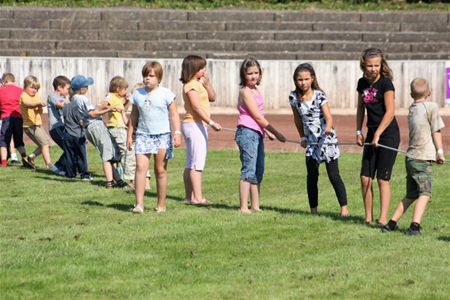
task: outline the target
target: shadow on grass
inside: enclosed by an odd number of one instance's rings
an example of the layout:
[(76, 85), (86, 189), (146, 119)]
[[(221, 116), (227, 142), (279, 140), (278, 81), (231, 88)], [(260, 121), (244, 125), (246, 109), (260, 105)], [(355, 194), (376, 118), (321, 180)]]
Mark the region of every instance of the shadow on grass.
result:
[(450, 236), (441, 236), (437, 238), (439, 239), (438, 240), (446, 242), (450, 242)]
[(98, 201), (92, 200), (87, 200), (89, 201), (84, 201), (80, 203), (83, 205), (85, 205), (103, 207), (112, 208), (117, 210), (129, 212), (134, 206), (130, 204), (126, 204), (116, 203), (106, 205)]

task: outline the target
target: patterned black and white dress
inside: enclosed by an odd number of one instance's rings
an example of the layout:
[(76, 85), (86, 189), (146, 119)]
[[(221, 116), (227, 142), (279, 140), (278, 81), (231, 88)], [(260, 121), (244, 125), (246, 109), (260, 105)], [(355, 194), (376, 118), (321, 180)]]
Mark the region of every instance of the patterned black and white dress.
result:
[(310, 156), (319, 163), (324, 161), (329, 162), (336, 159), (340, 156), (340, 151), (337, 144), (338, 142), (334, 127), (331, 134), (325, 135), (326, 123), (321, 106), (328, 102), (325, 93), (319, 90), (314, 90), (312, 98), (308, 101), (303, 101), (299, 100), (296, 91), (292, 91), (289, 96), (289, 104), (297, 110), (302, 121), (307, 144), (306, 149), (306, 157)]

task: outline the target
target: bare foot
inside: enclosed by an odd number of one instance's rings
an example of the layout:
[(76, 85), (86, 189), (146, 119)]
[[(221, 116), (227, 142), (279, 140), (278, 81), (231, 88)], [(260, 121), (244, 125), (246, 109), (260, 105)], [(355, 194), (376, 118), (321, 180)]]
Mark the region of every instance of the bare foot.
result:
[(251, 214), (251, 211), (247, 208), (242, 208), (238, 211), (241, 213), (246, 214)]
[(263, 210), (258, 207), (259, 208), (251, 208), (251, 211), (256, 212), (262, 212)]
[(340, 214), (342, 217), (346, 217), (349, 216), (349, 211), (347, 205), (343, 206), (341, 206), (340, 210)]

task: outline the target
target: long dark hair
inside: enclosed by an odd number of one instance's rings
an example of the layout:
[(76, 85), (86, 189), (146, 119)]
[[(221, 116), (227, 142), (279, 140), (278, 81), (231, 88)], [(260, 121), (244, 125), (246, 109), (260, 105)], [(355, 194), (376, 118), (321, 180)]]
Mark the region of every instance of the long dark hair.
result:
[(299, 73), (303, 71), (305, 71), (309, 72), (312, 78), (312, 83), (311, 88), (314, 90), (319, 90), (323, 92), (319, 85), (315, 71), (312, 65), (308, 63), (302, 63), (297, 66), (293, 74), (293, 79), (296, 89), (297, 94), (302, 95), (303, 95), (303, 92), (297, 87), (296, 82)]
[(202, 57), (197, 55), (188, 55), (183, 59), (182, 66), (180, 81), (184, 84), (190, 81), (197, 72), (205, 67), (207, 63), (205, 59), (205, 58)]
[(261, 81), (262, 77), (262, 70), (259, 63), (256, 59), (257, 58), (249, 57), (245, 59), (244, 60), (241, 65), (240, 70), (240, 86), (244, 87), (246, 85), (246, 81), (245, 78), (247, 70), (251, 67), (256, 66), (258, 69), (260, 75), (258, 81), (257, 80), (257, 85), (259, 85)]
[(391, 80), (393, 80), (393, 73), (386, 60), (383, 53), (380, 49), (376, 48), (366, 48), (362, 53), (360, 60), (360, 68), (363, 72), (365, 75), (365, 69), (366, 65), (365, 64), (367, 59), (373, 57), (380, 57), (381, 59), (381, 68), (380, 72), (382, 76), (389, 78)]

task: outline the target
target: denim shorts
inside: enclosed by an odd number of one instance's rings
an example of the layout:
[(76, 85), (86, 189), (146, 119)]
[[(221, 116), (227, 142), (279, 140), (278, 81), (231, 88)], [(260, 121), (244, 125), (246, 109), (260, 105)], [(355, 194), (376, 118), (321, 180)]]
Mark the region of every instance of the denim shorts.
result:
[(241, 126), (239, 126), (236, 132), (235, 139), (240, 151), (240, 158), (242, 165), (241, 170), (241, 174), (240, 179), (244, 181), (248, 182), (252, 184), (258, 184), (262, 182), (264, 171), (264, 149), (263, 136), (258, 132), (254, 130)]

